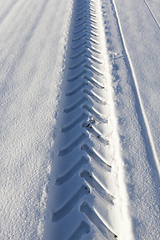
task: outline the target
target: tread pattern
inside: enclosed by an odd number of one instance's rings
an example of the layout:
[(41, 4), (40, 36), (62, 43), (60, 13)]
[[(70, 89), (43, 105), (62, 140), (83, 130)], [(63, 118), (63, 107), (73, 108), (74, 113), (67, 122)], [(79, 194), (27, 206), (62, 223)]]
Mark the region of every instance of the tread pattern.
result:
[(65, 92), (63, 98), (63, 111), (60, 116), (60, 130), (58, 134), (57, 145), (57, 154), (53, 171), (54, 181), (52, 188), (54, 200), (50, 198), (48, 205), (51, 214), (50, 223), (52, 230), (52, 239), (59, 240), (94, 239), (117, 239), (118, 237), (114, 229), (114, 224), (110, 217), (110, 209), (115, 208), (115, 200), (116, 186), (113, 188), (112, 171), (112, 163), (114, 160), (114, 142), (112, 139), (112, 119), (110, 119), (110, 108), (108, 104), (107, 83), (107, 78), (104, 71), (104, 60), (103, 53), (101, 48), (98, 24), (99, 20), (96, 11), (96, 0), (77, 0), (74, 5), (72, 28), (71, 26), (72, 36), (69, 52), (66, 80)]

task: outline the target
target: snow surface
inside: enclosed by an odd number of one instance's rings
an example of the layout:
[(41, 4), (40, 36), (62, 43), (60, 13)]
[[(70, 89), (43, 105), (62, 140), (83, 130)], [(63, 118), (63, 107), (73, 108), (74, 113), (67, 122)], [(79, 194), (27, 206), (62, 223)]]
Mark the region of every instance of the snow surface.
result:
[[(46, 206), (48, 195), (48, 188), (51, 176), (51, 169), (54, 158), (53, 147), (55, 143), (59, 104), (62, 91), (62, 85), (72, 12), (73, 0), (62, 1), (54, 0), (27, 0), (0, 0), (0, 60), (1, 64), (0, 73), (0, 109), (1, 157), (0, 166), (1, 172), (0, 179), (1, 187), (0, 204), (1, 208), (0, 213), (1, 220), (0, 227), (0, 239), (26, 239), (43, 239)], [(159, 14), (160, 4), (158, 0), (101, 0), (105, 34), (110, 58), (112, 82), (114, 93), (114, 100), (118, 125), (117, 126), (120, 140), (121, 164), (124, 170), (122, 179), (126, 189), (120, 193), (127, 193), (124, 198), (128, 209), (127, 216), (131, 223), (134, 239), (160, 239), (160, 165), (159, 161), (160, 151), (160, 123), (159, 119), (160, 107), (160, 83), (159, 79), (160, 73), (159, 63), (160, 59), (160, 18)], [(131, 235), (123, 239), (132, 239)]]
[(1, 226), (0, 239), (41, 239), (43, 234), (43, 230), (47, 193), (47, 187), (50, 176), (50, 171), (52, 159), (51, 154), (54, 138), (56, 126), (57, 112), (61, 91), (60, 90), (66, 47), (72, 7), (71, 1), (32, 0), (26, 1), (14, 1), (0, 1), (0, 41), (1, 63), (0, 100), (1, 108), (0, 115), (1, 159), (0, 164), (1, 174), (0, 178), (1, 190), (0, 202), (1, 210)]
[(120, 114), (121, 118), (120, 122), (120, 130), (122, 137), (123, 158), (126, 165), (126, 176), (128, 188), (128, 192), (130, 196), (130, 213), (133, 220), (133, 228), (135, 236), (135, 239), (160, 239), (160, 162), (159, 135), (160, 127), (158, 119), (159, 119), (160, 102), (159, 97), (160, 90), (159, 86), (159, 76), (160, 72), (159, 67), (159, 50), (160, 30), (157, 24), (158, 20), (157, 16), (159, 4), (154, 1), (123, 1), (123, 6), (116, 0), (115, 1), (116, 4), (122, 31), (129, 57), (132, 63), (132, 70), (136, 83), (134, 83), (127, 78), (124, 82), (125, 86), (121, 86), (122, 91), (121, 93), (122, 101), (124, 105), (119, 107)]

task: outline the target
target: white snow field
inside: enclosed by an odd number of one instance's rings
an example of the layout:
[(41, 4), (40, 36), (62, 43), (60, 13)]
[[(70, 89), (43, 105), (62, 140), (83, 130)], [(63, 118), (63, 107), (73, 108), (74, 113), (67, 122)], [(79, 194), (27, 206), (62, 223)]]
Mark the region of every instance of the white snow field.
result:
[(0, 239), (29, 240), (99, 240), (103, 239), (136, 240), (160, 240), (160, 123), (159, 119), (160, 109), (160, 14), (160, 2), (156, 0), (45, 0), (0, 0), (0, 7), (0, 121), (1, 156), (0, 167), (0, 182), (1, 186), (0, 203)]

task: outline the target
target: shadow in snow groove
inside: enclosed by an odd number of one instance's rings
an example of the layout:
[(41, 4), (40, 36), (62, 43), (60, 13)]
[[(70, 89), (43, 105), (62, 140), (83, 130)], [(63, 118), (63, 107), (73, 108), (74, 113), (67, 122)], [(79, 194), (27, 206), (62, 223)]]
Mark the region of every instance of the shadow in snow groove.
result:
[[(114, 182), (114, 174), (112, 174), (112, 167), (110, 164), (114, 158), (114, 152), (111, 145), (115, 142), (110, 140), (111, 134), (105, 131), (113, 126), (109, 125), (110, 112), (110, 107), (108, 103), (106, 70), (106, 58), (104, 58), (104, 48), (102, 48), (102, 39), (105, 41), (101, 35), (102, 23), (99, 17), (100, 5), (99, 1), (91, 0), (82, 2), (78, 0), (74, 3), (72, 23), (71, 24), (67, 63), (65, 71), (65, 86), (61, 102), (59, 130), (55, 148), (58, 153), (55, 157), (53, 168), (53, 183), (50, 190), (49, 201), (47, 207), (52, 215), (50, 225), (45, 225), (48, 230), (52, 233), (53, 238), (57, 236), (59, 240), (65, 240), (90, 239), (94, 239), (95, 235), (99, 236), (99, 240), (104, 239), (114, 239), (118, 237), (112, 230), (116, 225), (110, 217), (112, 209), (117, 208), (116, 202), (111, 189), (107, 189), (111, 181)], [(102, 210), (102, 205), (107, 207)], [(49, 231), (46, 230), (46, 237)], [(102, 219), (107, 219), (105, 223)], [(115, 190), (117, 185), (114, 184)], [(62, 233), (65, 232), (65, 237)]]
[[(160, 183), (160, 166), (159, 161), (156, 150), (154, 144), (153, 139), (148, 121), (147, 117), (146, 116), (144, 108), (139, 89), (136, 76), (132, 64), (129, 54), (126, 47), (125, 42), (118, 15), (116, 7), (114, 0), (110, 0), (114, 17), (116, 21), (120, 39), (121, 39), (121, 45), (123, 49), (123, 55), (125, 64), (128, 71), (129, 78), (131, 79), (132, 83), (132, 88), (134, 92), (136, 101), (136, 107), (138, 120), (142, 130), (141, 133), (145, 143), (145, 148), (147, 153), (148, 161), (148, 162), (157, 173), (159, 178), (159, 185)], [(150, 11), (149, 5), (147, 5)], [(157, 24), (159, 28), (159, 24), (157, 22)]]
[(0, 17), (0, 24), (2, 24), (2, 23), (6, 18), (11, 11), (18, 1), (19, 0), (16, 0), (12, 2), (5, 11)]

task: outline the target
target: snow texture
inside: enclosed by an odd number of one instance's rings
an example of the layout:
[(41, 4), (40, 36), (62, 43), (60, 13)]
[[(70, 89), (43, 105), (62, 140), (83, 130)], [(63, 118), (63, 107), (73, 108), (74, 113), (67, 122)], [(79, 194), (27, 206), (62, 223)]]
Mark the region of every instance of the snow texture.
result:
[[(51, 0), (0, 0), (0, 7), (0, 139), (0, 173), (1, 192), (0, 197), (0, 239), (6, 240), (13, 239), (29, 240), (34, 239), (74, 240), (79, 239), (114, 239), (116, 235), (121, 240), (160, 239), (160, 123), (159, 119), (160, 109), (160, 70), (159, 66), (160, 56), (159, 44), (160, 40), (160, 4), (158, 0), (69, 0), (65, 1)], [(97, 55), (91, 51), (86, 54), (88, 59), (84, 66), (90, 74), (82, 74), (83, 68), (79, 68), (80, 75), (68, 76), (68, 68), (76, 69), (77, 60), (70, 66), (70, 48), (72, 39), (76, 2), (87, 4), (87, 17), (95, 6), (100, 47), (94, 50), (101, 50), (102, 56), (98, 60)], [(61, 127), (65, 121), (62, 112), (70, 112), (78, 107), (77, 115), (72, 114), (72, 118), (68, 118), (75, 126), (78, 118), (79, 124), (75, 131), (63, 139), (60, 132), (67, 132), (71, 128), (69, 124)], [(69, 153), (74, 154), (70, 161), (76, 165), (58, 165), (56, 161)], [(109, 158), (107, 169), (113, 168), (110, 175), (94, 165)], [(66, 82), (83, 76), (83, 84), (68, 88)], [(82, 95), (65, 102), (65, 94), (73, 95), (80, 90)], [(54, 185), (73, 182), (67, 196), (67, 190)], [(106, 100), (109, 111), (100, 107), (96, 110), (99, 101), (104, 106)], [(95, 74), (100, 74), (102, 70), (106, 80), (101, 82), (101, 77), (94, 78)], [(92, 37), (87, 32), (87, 27), (81, 31), (85, 32), (84, 41)], [(74, 160), (76, 146), (77, 156), (82, 157), (80, 162)], [(95, 142), (94, 138), (97, 133), (100, 138), (101, 144)], [(112, 124), (107, 128), (104, 119), (109, 119)], [(57, 232), (61, 225), (66, 227), (66, 231)], [(90, 17), (89, 23), (94, 27), (94, 17)], [(98, 61), (102, 61), (104, 65), (97, 70)], [(111, 144), (110, 157), (108, 155), (108, 140)], [(93, 124), (93, 130), (87, 130), (88, 124)], [(102, 198), (111, 203), (114, 202), (113, 206), (106, 204)], [(90, 41), (88, 46), (94, 48), (95, 43)], [(73, 221), (73, 225), (68, 221), (65, 226), (68, 217)], [(67, 200), (71, 194), (71, 205)], [(102, 127), (95, 120), (104, 123)], [(61, 175), (69, 167), (67, 174)], [(106, 93), (95, 88), (105, 89)], [(92, 60), (97, 63), (91, 65)], [(68, 106), (69, 101), (73, 103)], [(82, 124), (84, 120), (87, 125)], [(69, 140), (74, 137), (74, 141)], [(86, 167), (81, 167), (87, 163)], [(103, 147), (104, 142), (107, 146)], [(111, 194), (113, 190), (113, 199)], [(85, 154), (84, 158), (81, 153)]]

